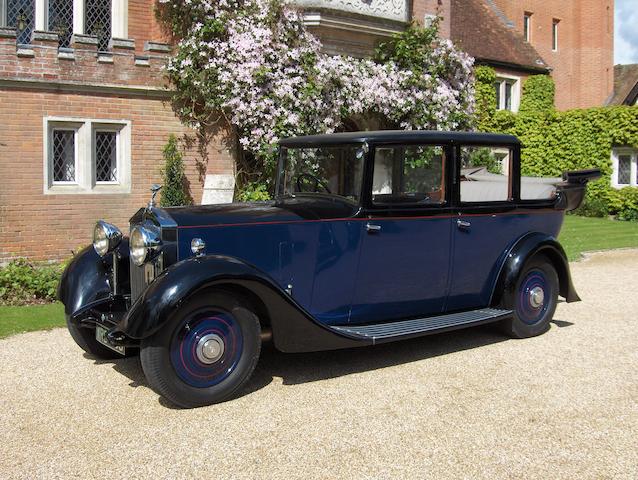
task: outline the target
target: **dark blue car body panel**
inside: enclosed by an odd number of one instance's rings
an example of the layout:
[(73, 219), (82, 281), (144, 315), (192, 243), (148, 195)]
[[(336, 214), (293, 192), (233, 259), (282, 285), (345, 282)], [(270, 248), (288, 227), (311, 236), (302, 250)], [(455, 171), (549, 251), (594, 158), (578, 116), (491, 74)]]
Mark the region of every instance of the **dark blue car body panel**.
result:
[[(235, 213), (233, 220), (205, 226), (189, 225), (178, 227), (178, 258), (191, 258), (190, 240), (201, 237), (207, 244), (207, 252), (239, 258), (271, 277), (283, 291), (290, 287), (292, 297), (318, 321), (328, 325), (342, 325), (350, 323), (369, 323), (487, 306), (497, 277), (508, 250), (520, 237), (530, 232), (538, 232), (556, 238), (563, 220), (563, 211), (545, 210), (464, 216), (438, 215), (422, 217), (305, 219), (291, 215), (283, 206), (265, 205), (259, 221), (248, 221)], [(456, 229), (455, 223), (460, 217), (473, 223), (470, 231)], [(369, 221), (382, 226), (380, 234), (366, 234), (365, 226)], [(264, 213), (269, 210), (274, 213), (269, 216)]]

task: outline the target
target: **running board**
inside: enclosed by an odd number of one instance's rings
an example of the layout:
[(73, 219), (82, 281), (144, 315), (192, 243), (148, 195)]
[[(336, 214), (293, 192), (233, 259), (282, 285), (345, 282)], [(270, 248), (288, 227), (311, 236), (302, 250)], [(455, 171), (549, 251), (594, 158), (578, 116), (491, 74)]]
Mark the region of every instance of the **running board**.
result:
[(424, 318), (376, 324), (362, 325), (334, 326), (330, 328), (336, 332), (356, 339), (370, 341), (374, 344), (443, 332), (502, 320), (511, 316), (513, 312), (509, 310), (487, 308)]

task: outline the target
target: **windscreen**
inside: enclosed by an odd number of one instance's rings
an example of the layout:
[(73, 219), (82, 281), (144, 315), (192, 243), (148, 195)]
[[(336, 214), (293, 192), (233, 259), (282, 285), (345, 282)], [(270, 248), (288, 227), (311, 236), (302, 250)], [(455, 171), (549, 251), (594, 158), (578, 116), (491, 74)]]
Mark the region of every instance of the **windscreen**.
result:
[(279, 189), (278, 194), (283, 196), (301, 194), (317, 194), (337, 196), (355, 203), (360, 201), (363, 168), (365, 154), (361, 145), (331, 146), (296, 148), (286, 148), (282, 153), (279, 175)]

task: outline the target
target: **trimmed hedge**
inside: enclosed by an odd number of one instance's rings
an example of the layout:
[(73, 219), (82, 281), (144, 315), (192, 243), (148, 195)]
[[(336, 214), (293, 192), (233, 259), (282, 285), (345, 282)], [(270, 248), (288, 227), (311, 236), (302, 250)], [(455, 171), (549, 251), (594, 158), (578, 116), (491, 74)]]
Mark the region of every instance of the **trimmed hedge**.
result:
[[(522, 141), (522, 174), (532, 176), (560, 176), (564, 171), (591, 168), (600, 168), (604, 178), (589, 185), (585, 204), (577, 213), (593, 216), (617, 215), (622, 220), (638, 220), (638, 188), (628, 187), (619, 190), (611, 187), (611, 176), (612, 172), (611, 155), (613, 146), (628, 146), (638, 148), (638, 106), (619, 106), (572, 110), (563, 112), (555, 111), (553, 107), (554, 89), (553, 81), (549, 76), (538, 75), (529, 77), (523, 87), (520, 110), (518, 114), (496, 110), (495, 102), (493, 108), (477, 114), (477, 130), (509, 133), (517, 136)], [(477, 77), (477, 82), (484, 81), (483, 85), (477, 88), (477, 100), (485, 103), (478, 93), (487, 90), (488, 83), (493, 90), (493, 81), (486, 72)]]

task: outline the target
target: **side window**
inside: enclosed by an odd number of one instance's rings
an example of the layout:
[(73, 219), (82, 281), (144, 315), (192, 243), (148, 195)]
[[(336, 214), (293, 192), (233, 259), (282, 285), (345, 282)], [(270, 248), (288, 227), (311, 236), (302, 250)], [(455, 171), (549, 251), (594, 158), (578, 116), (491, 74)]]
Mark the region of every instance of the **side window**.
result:
[(443, 147), (430, 145), (417, 145), (415, 146), (392, 146), (376, 148), (374, 165), (373, 178), (372, 200), (374, 205), (397, 205), (401, 204), (414, 205), (443, 204), (446, 198), (444, 174), (445, 156), (445, 151)]
[(474, 202), (507, 201), (511, 199), (511, 187), (509, 179), (510, 165), (512, 157), (512, 152), (509, 148), (485, 146), (469, 146), (460, 148), (461, 158), (460, 192), (461, 202)]

